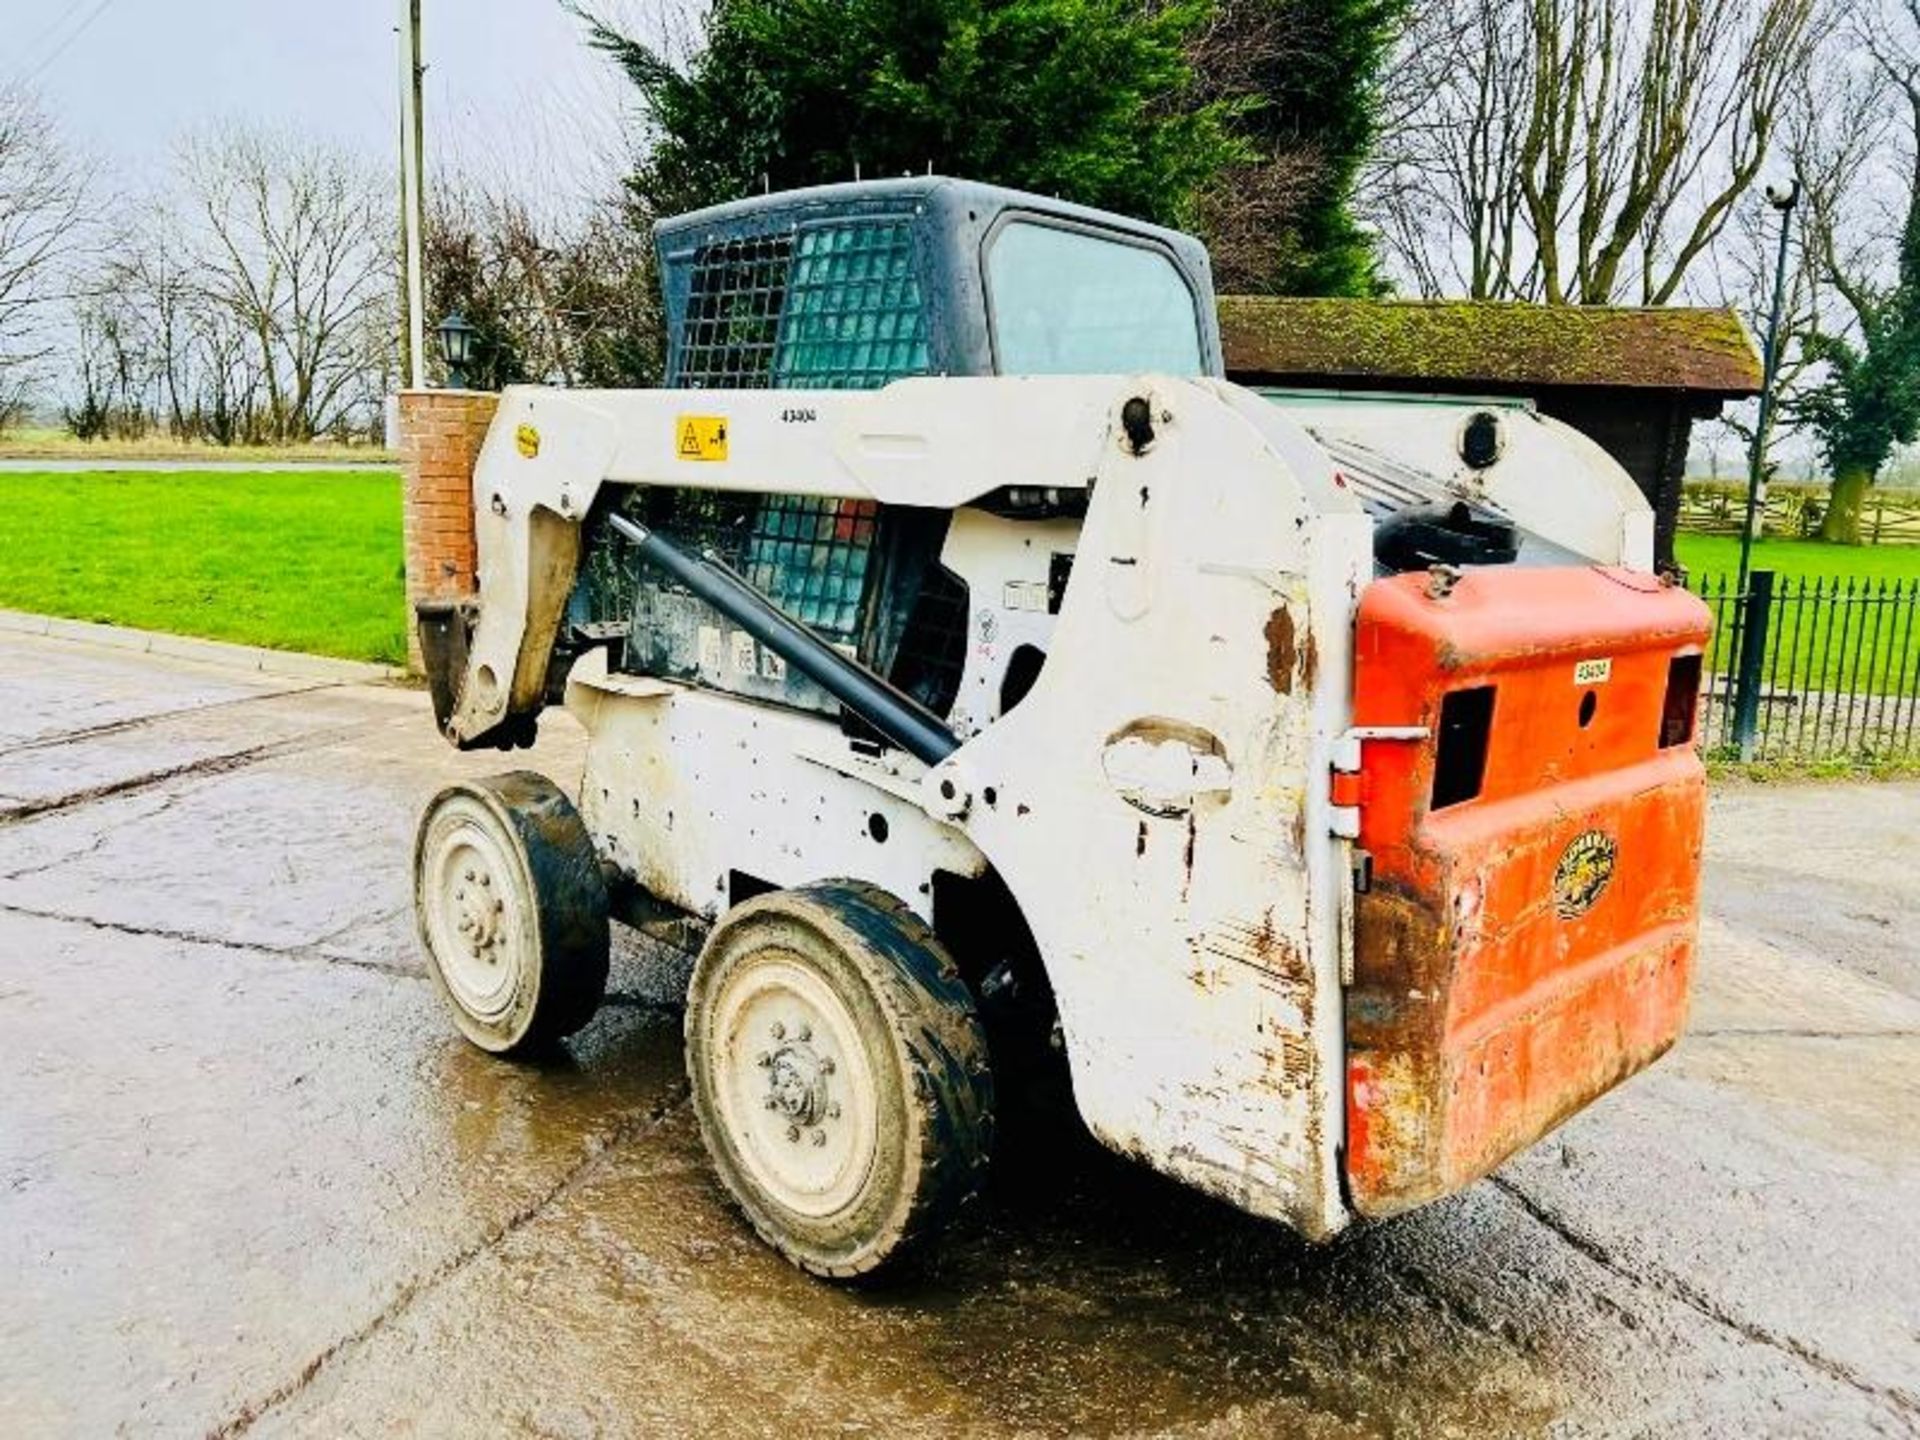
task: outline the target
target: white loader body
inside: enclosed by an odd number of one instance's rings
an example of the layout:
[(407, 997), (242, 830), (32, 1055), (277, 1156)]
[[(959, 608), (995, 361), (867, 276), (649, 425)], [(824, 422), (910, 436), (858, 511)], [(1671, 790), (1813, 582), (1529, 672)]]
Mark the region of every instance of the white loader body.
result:
[[(604, 650), (576, 662), (565, 695), (592, 739), (579, 804), (598, 854), (658, 901), (711, 920), (725, 911), (736, 872), (782, 888), (840, 876), (873, 882), (931, 919), (935, 875), (998, 872), (1030, 926), (1056, 997), (1079, 1112), (1104, 1143), (1235, 1204), (1321, 1238), (1348, 1223), (1340, 1170), (1345, 1121), (1343, 979), (1352, 969), (1352, 815), (1333, 806), (1331, 773), (1350, 766), (1354, 614), (1374, 570), (1374, 518), (1398, 485), (1485, 502), (1561, 561), (1651, 568), (1652, 514), (1626, 474), (1577, 433), (1522, 406), (1500, 406), (1501, 457), (1477, 470), (1459, 461), (1459, 428), (1484, 406), (1397, 399), (1271, 399), (1218, 380), (1101, 377), (906, 380), (872, 391), (506, 391), (473, 479), (481, 590), (449, 734), (467, 741), (540, 704), (589, 513), (607, 485), (836, 497), (953, 512), (940, 560), (968, 585), (967, 660), (948, 722), (962, 744), (935, 767), (851, 736), (832, 719), (674, 680), (610, 671)], [(699, 641), (716, 665), (766, 674), (779, 664), (749, 635), (718, 622)], [(1085, 498), (1043, 518), (1014, 518), (979, 503), (1012, 490)], [(1000, 704), (1009, 658), (1023, 645), (1045, 651), (1037, 682), (1006, 714)], [(1151, 438), (1122, 423), (1123, 406), (1146, 400)]]

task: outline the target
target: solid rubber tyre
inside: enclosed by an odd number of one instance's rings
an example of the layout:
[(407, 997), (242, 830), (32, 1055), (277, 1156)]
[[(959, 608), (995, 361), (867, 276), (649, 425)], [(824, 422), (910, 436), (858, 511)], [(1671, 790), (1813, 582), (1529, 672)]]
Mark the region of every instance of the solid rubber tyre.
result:
[(495, 1054), (523, 1054), (549, 1047), (588, 1023), (604, 998), (609, 966), (609, 905), (606, 884), (584, 822), (568, 797), (548, 778), (527, 770), (448, 785), (423, 812), (414, 847), (416, 922), (430, 972), (464, 1037)]
[(844, 1280), (869, 1273), (929, 1240), (981, 1186), (992, 1142), (993, 1088), (985, 1038), (970, 994), (953, 960), (929, 927), (899, 900), (864, 882), (830, 881), (756, 897), (732, 909), (713, 930), (694, 966), (686, 1013), (686, 1056), (694, 1110), (718, 1176), (762, 1238), (794, 1264), (817, 1276)]

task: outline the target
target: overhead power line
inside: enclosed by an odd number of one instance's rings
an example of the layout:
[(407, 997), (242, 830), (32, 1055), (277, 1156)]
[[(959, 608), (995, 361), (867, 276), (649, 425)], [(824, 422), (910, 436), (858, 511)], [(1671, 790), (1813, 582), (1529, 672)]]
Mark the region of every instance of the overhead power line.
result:
[(24, 60), (30, 62), (32, 55), (40, 46), (66, 27), (69, 22), (90, 0), (71, 0), (58, 16), (20, 44), (17, 55)]
[[(117, 0), (96, 0), (93, 6), (73, 29), (43, 58), (10, 82), (22, 86), (30, 85), (49, 69), (68, 49), (82, 37)], [(37, 45), (41, 39), (57, 33), (77, 11), (82, 0), (76, 0), (59, 20), (42, 32), (32, 44)]]

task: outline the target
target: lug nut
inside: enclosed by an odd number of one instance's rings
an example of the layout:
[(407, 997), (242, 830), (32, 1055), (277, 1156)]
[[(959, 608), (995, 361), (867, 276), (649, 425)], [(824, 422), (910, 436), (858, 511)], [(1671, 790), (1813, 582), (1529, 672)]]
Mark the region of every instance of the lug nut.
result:
[(769, 1111), (773, 1111), (778, 1109), (778, 1100), (774, 1097), (770, 1095), (765, 1100), (765, 1108)]
[(789, 1125), (787, 1132), (788, 1141), (797, 1143), (800, 1138), (800, 1128), (796, 1125)]
[(812, 1035), (810, 1025), (802, 1024), (797, 1033), (797, 1040), (802, 1043), (810, 1042)]
[(761, 1052), (757, 1057), (757, 1065), (762, 1068), (766, 1068), (771, 1066), (773, 1058), (770, 1052)]
[(476, 878), (476, 872), (471, 867), (464, 871), (464, 878), (466, 882), (471, 883), (475, 882)]
[(812, 1144), (816, 1147), (823, 1147), (826, 1142), (826, 1136), (823, 1129), (815, 1129), (812, 1133)]
[(826, 1115), (828, 1119), (838, 1119), (841, 1115), (841, 1107), (838, 1101), (829, 1103), (826, 1109)]
[(829, 1055), (820, 1058), (819, 1065), (821, 1075), (830, 1075), (834, 1073), (836, 1068), (835, 1062)]
[(773, 1039), (780, 1040), (784, 1038), (786, 1034), (786, 1029), (782, 1022), (774, 1021), (770, 1027), (770, 1033)]

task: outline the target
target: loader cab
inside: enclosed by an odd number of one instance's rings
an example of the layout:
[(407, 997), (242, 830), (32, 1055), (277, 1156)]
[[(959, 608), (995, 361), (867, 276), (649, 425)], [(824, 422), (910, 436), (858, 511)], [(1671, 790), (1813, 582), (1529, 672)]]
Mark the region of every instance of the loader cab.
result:
[[(655, 231), (668, 333), (666, 388), (704, 391), (871, 390), (912, 378), (1142, 373), (1221, 378), (1223, 365), (1207, 251), (1188, 235), (1045, 197), (939, 176), (818, 187), (751, 198), (660, 222)], [(575, 653), (607, 645), (615, 671), (683, 682), (789, 708), (841, 716), (841, 707), (804, 676), (781, 667), (737, 664), (705, 607), (673, 581), (639, 571), (606, 517), (614, 507), (697, 553), (713, 554), (831, 644), (869, 666), (964, 734), (979, 730), (1018, 703), (1039, 673), (1072, 561), (1084, 491), (1039, 498), (1002, 496), (958, 514), (815, 495), (729, 493), (661, 486), (609, 488), (589, 525), (561, 649), (560, 674)], [(992, 667), (969, 662), (968, 632), (984, 623), (1007, 639)], [(793, 423), (808, 423), (816, 408), (796, 400)]]
[(1139, 373), (1220, 377), (1224, 372), (1206, 249), (1191, 236), (1040, 196), (949, 178), (925, 177), (819, 187), (744, 200), (664, 221), (655, 230), (668, 322), (667, 384), (673, 388), (762, 389), (862, 389), (909, 377)]

